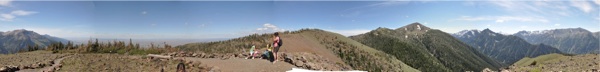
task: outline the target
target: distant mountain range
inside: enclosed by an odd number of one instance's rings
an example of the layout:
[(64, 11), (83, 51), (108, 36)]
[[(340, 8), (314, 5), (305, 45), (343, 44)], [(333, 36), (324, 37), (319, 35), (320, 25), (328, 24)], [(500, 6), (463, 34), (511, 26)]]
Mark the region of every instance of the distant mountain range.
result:
[(596, 53), (600, 52), (599, 36), (600, 36), (598, 32), (593, 33), (587, 30), (580, 28), (570, 28), (566, 29), (556, 29), (552, 30), (536, 31), (521, 31), (515, 34), (514, 35), (522, 38), (528, 42), (534, 44), (539, 44), (541, 43), (549, 45), (555, 47), (563, 52), (573, 54)]
[(41, 35), (35, 32), (26, 30), (24, 29), (19, 29), (17, 30), (10, 31), (4, 32), (0, 32), (0, 53), (4, 54), (11, 53), (15, 53), (22, 49), (26, 49), (27, 46), (33, 46), (37, 45), (41, 47), (43, 47), (50, 44), (50, 43), (57, 42), (62, 42), (64, 43), (68, 41), (68, 40), (56, 37), (54, 37), (47, 35)]
[(406, 63), (414, 68), (427, 72), (447, 72), (452, 71), (456, 72), (465, 71), (479, 71), (485, 68), (495, 69), (496, 70), (503, 65), (496, 61), (479, 52), (475, 49), (468, 45), (455, 38), (449, 34), (435, 29), (431, 29), (419, 23), (413, 23), (394, 30), (386, 28), (379, 28), (375, 30), (362, 34), (354, 36), (349, 37), (353, 39), (366, 45), (382, 51), (392, 55)]
[(510, 35), (505, 35), (494, 32), (488, 29), (481, 30), (483, 31), (475, 30), (464, 30), (457, 33), (451, 34), (460, 40), (465, 43), (473, 47), (480, 52), (487, 55), (487, 56), (507, 65), (510, 65), (519, 60), (525, 57), (536, 57), (542, 55), (554, 53), (561, 53), (559, 50), (550, 46), (542, 44), (537, 45), (533, 45), (522, 39), (516, 36)]

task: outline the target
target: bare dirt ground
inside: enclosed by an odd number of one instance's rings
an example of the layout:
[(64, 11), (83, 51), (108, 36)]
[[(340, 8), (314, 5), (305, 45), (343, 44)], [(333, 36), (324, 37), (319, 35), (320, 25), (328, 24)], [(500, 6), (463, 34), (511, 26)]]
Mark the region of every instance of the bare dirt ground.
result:
[(203, 66), (204, 65), (218, 67), (221, 71), (226, 72), (282, 72), (290, 70), (296, 66), (291, 65), (291, 64), (280, 61), (281, 62), (271, 63), (270, 61), (262, 59), (253, 59), (233, 58), (224, 60), (216, 58), (211, 58), (205, 59), (207, 58), (200, 58), (186, 57), (185, 60), (190, 61), (197, 62), (201, 62)]

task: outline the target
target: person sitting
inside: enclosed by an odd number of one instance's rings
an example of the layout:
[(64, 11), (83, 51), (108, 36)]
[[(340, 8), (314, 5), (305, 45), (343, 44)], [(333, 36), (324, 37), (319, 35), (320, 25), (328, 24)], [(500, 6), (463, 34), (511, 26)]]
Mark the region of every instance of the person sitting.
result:
[(272, 49), (270, 44), (265, 45), (267, 46), (266, 49), (261, 56), (262, 56), (263, 60), (264, 59), (272, 60), (272, 55), (271, 57), (272, 54), (271, 53)]
[(260, 54), (257, 49), (256, 49), (254, 45), (251, 47), (249, 54), (250, 53), (248, 58), (245, 59), (253, 59), (260, 56), (257, 55)]

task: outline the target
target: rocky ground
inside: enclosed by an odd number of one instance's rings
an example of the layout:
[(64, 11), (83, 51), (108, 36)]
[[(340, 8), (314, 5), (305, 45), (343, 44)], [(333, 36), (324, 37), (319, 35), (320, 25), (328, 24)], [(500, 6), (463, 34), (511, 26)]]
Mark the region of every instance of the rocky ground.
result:
[(271, 62), (270, 60), (257, 58), (255, 59), (246, 59), (247, 54), (226, 54), (178, 52), (159, 54), (162, 56), (166, 56), (169, 58), (160, 58), (144, 55), (132, 55), (110, 54), (98, 54), (94, 53), (74, 54), (55, 54), (48, 51), (33, 51), (35, 52), (30, 52), (14, 54), (0, 55), (0, 63), (3, 67), (0, 68), (3, 71), (24, 71), (37, 72), (41, 71), (80, 72), (118, 72), (122, 71), (127, 72), (153, 72), (157, 71), (174, 72), (178, 63), (184, 63), (186, 66), (186, 71), (195, 72), (237, 72), (241, 71), (264, 72), (270, 72), (274, 71), (278, 72), (291, 70), (293, 68), (299, 68), (311, 70), (334, 71), (347, 70), (351, 70), (351, 68), (343, 66), (339, 63), (325, 59), (321, 56), (312, 53), (300, 52), (289, 53), (281, 52), (279, 60), (275, 63)]
[(186, 64), (186, 71), (193, 72), (197, 72), (218, 71), (220, 69), (209, 66), (202, 66), (202, 62), (193, 62), (185, 61), (174, 59), (166, 59), (152, 58), (144, 56), (127, 55), (109, 54), (79, 54), (64, 60), (62, 69), (58, 71), (75, 72), (158, 72), (156, 71), (174, 72), (176, 71), (176, 67), (178, 63), (182, 63)]
[(49, 51), (32, 51), (34, 52), (29, 52), (13, 54), (0, 54), (0, 67), (0, 71), (15, 71), (29, 69), (40, 69), (55, 64), (54, 61), (55, 60), (66, 56), (73, 55), (71, 54), (55, 54)]
[(542, 61), (536, 61), (526, 66), (521, 66), (513, 65), (507, 68), (504, 69), (507, 71), (515, 71), (519, 72), (526, 71), (539, 71), (543, 72), (558, 71), (563, 71), (584, 72), (600, 72), (600, 55), (596, 54), (587, 54), (583, 55), (567, 56), (558, 58), (554, 58), (550, 60)]
[[(333, 71), (351, 70), (351, 68), (344, 66), (342, 66), (342, 63), (333, 62), (315, 54), (303, 52), (298, 52), (288, 53), (282, 52), (278, 54), (280, 55), (278, 63), (282, 63), (286, 64), (281, 66), (293, 66), (297, 68), (300, 68), (312, 70)], [(214, 62), (219, 60), (220, 58), (220, 61), (227, 61), (234, 62), (238, 61), (245, 62), (249, 62), (247, 63), (241, 63), (244, 64), (252, 64), (252, 62), (269, 62), (269, 60), (265, 59), (258, 59), (247, 61), (241, 60), (247, 58), (249, 54), (213, 54), (203, 53), (181, 52), (175, 52), (173, 53), (169, 53), (161, 54), (166, 56), (181, 57), (179, 58), (184, 57), (189, 59), (192, 60), (203, 62)], [(225, 66), (236, 66), (234, 65), (220, 65), (221, 67), (219, 68), (233, 68), (231, 67), (222, 67)], [(281, 71), (291, 70), (291, 67), (284, 67)], [(262, 66), (268, 66), (272, 64), (270, 64), (266, 64)], [(256, 63), (256, 65), (261, 65), (260, 63)], [(253, 67), (256, 68), (260, 69), (260, 67)], [(239, 66), (239, 63), (235, 65)], [(266, 68), (264, 69), (268, 69), (270, 68)], [(233, 60), (228, 60), (231, 59)]]

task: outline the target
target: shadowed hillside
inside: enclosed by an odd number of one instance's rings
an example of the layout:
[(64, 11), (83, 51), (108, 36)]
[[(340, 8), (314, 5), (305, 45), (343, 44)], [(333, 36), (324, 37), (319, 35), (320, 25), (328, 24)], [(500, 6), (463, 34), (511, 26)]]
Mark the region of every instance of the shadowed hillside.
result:
[(448, 34), (438, 30), (428, 28), (418, 23), (414, 23), (409, 25), (393, 30), (385, 28), (379, 28), (370, 32), (363, 34), (349, 37), (368, 46), (374, 47), (374, 48), (395, 56), (397, 58), (405, 62), (409, 65), (420, 70), (424, 71), (433, 72), (456, 71), (480, 71), (486, 68), (496, 69), (502, 65), (493, 60), (478, 52), (469, 46), (465, 44), (454, 38)]

